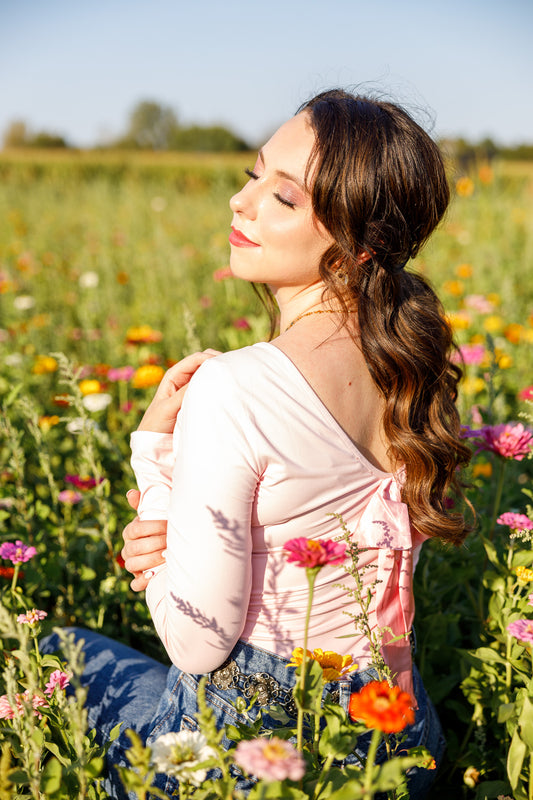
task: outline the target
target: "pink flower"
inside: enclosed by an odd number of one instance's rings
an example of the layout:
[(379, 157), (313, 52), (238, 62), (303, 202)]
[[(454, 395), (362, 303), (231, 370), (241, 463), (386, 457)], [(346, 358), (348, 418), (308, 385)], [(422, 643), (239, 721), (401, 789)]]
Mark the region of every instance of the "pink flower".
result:
[(480, 344), (467, 344), (460, 346), (459, 351), (453, 354), (451, 360), (457, 363), (462, 361), (465, 365), (476, 364), (480, 364), (484, 359), (486, 354), (486, 350), (484, 346)]
[(51, 673), (49, 680), (46, 684), (44, 692), (50, 698), (56, 688), (63, 690), (69, 685), (70, 679), (70, 674), (57, 669)]
[(528, 605), (533, 606), (533, 593), (530, 593), (528, 597)]
[(533, 401), (533, 385), (523, 388), (518, 394), (518, 398), (522, 400), (526, 400)]
[(533, 643), (533, 620), (525, 619), (521, 619), (511, 623), (507, 627), (508, 632), (513, 636), (523, 642)]
[(329, 565), (336, 565), (342, 562), (345, 558), (346, 544), (327, 540), (314, 540), (303, 537), (299, 537), (289, 540), (284, 546), (284, 550), (289, 553), (288, 562), (293, 562), (302, 567), (309, 568), (314, 568)]
[(30, 560), (38, 552), (34, 546), (28, 546), (24, 544), (18, 539), (14, 544), (9, 542), (5, 542), (0, 545), (0, 557), (10, 561), (14, 564), (24, 563)]
[(23, 614), (19, 614), (17, 617), (17, 622), (21, 624), (28, 624), (30, 627), (34, 627), (36, 625), (42, 620), (47, 617), (47, 612), (33, 608), (29, 611)]
[(512, 512), (506, 512), (497, 519), (497, 524), (508, 526), (514, 531), (533, 530), (533, 521), (525, 515)]
[(224, 280), (228, 278), (233, 277), (230, 266), (226, 266), (218, 269), (214, 271), (213, 275), (213, 279), (218, 282)]
[(235, 320), (234, 319), (233, 326), (234, 328), (244, 330), (248, 330), (252, 329), (248, 321), (245, 317), (242, 317)]
[(489, 313), (494, 310), (494, 304), (487, 298), (482, 295), (475, 294), (465, 296), (463, 300), (465, 307), (475, 310), (481, 313)]
[(126, 382), (130, 380), (135, 372), (135, 368), (131, 366), (124, 366), (122, 367), (109, 369), (107, 373), (107, 379), (112, 382), (117, 382), (122, 381)]
[(59, 492), (58, 497), (59, 501), (65, 504), (69, 505), (73, 505), (79, 503), (82, 499), (81, 493), (71, 489), (66, 489)]
[(485, 426), (478, 430), (465, 429), (462, 434), (464, 438), (473, 438), (479, 445), (478, 450), (490, 451), (502, 457), (521, 461), (531, 450), (533, 446), (533, 433), (520, 423), (509, 423), (493, 426)]
[(12, 707), (6, 694), (0, 697), (0, 719), (12, 719), (16, 716), (22, 716), (26, 708), (26, 704), (30, 703), (33, 709), (33, 715), (41, 719), (42, 715), (38, 709), (42, 707), (48, 707), (48, 701), (43, 697), (38, 695), (34, 695), (30, 699), (29, 691), (27, 690), (22, 694), (15, 694), (15, 708)]
[(240, 741), (235, 750), (234, 754), (235, 762), (248, 773), (268, 781), (284, 780), (288, 778), (293, 781), (301, 780), (305, 772), (305, 764), (302, 757), (291, 743), (272, 735), (270, 739), (262, 738), (246, 741)]
[(83, 490), (94, 488), (97, 484), (103, 481), (102, 477), (99, 481), (93, 478), (88, 476), (73, 475), (65, 475), (65, 482), (69, 483), (73, 485), (78, 489)]

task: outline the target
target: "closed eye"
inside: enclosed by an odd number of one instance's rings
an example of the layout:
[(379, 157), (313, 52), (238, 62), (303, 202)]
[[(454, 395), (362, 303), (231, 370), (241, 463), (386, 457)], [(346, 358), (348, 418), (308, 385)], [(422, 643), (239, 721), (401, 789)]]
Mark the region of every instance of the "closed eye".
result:
[(246, 175), (250, 178), (254, 180), (257, 180), (259, 176), (251, 169), (249, 168), (245, 168), (244, 171)]

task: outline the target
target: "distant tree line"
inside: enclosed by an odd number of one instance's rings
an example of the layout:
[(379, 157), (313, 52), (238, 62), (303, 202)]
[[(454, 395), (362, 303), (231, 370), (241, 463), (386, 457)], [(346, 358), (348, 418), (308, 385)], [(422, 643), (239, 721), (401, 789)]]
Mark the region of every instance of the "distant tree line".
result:
[[(136, 104), (129, 116), (125, 132), (116, 139), (104, 145), (98, 145), (98, 149), (134, 149), (139, 150), (229, 152), (251, 150), (250, 144), (226, 127), (219, 125), (204, 126), (198, 125), (181, 125), (173, 109), (152, 100), (144, 100)], [(3, 136), (3, 148), (68, 148), (73, 146), (60, 135), (44, 132), (32, 133), (24, 121), (16, 120), (9, 125)]]
[[(204, 126), (198, 125), (182, 125), (171, 107), (152, 100), (142, 100), (136, 104), (129, 115), (125, 131), (116, 139), (104, 145), (98, 145), (98, 149), (129, 149), (158, 151), (223, 152), (243, 151), (253, 149), (250, 144), (227, 127), (219, 125)], [(472, 143), (461, 137), (439, 141), (445, 152), (465, 170), (476, 163), (490, 163), (495, 157), (517, 160), (533, 160), (533, 143), (526, 143), (510, 147), (501, 146), (488, 137), (478, 143)], [(59, 134), (44, 131), (33, 133), (23, 120), (15, 120), (8, 127), (3, 136), (3, 148), (69, 148), (73, 145)]]

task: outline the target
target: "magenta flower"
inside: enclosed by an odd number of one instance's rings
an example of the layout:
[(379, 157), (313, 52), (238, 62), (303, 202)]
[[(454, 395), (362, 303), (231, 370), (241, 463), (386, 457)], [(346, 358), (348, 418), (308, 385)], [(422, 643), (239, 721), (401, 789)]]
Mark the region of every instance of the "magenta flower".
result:
[(339, 543), (329, 540), (314, 540), (303, 537), (299, 537), (289, 540), (284, 546), (284, 550), (289, 553), (288, 562), (293, 562), (298, 566), (309, 568), (321, 567), (327, 565), (336, 565), (341, 563), (345, 558), (346, 543)]
[(533, 401), (533, 385), (523, 388), (518, 394), (518, 398), (522, 400), (526, 400)]
[[(67, 474), (69, 475), (65, 475), (65, 482), (70, 483), (78, 489), (83, 490), (94, 488), (97, 484), (97, 480), (91, 477), (72, 474), (73, 475)], [(100, 479), (98, 482), (101, 483), (104, 479)]]
[(79, 503), (82, 499), (82, 494), (79, 492), (72, 489), (66, 489), (59, 492), (58, 496), (58, 500), (63, 503), (67, 505), (73, 505)]
[(0, 557), (4, 559), (9, 560), (14, 564), (24, 563), (30, 560), (38, 552), (34, 546), (28, 546), (24, 544), (19, 539), (14, 544), (9, 542), (5, 542), (0, 545)]
[(506, 512), (497, 519), (498, 524), (507, 526), (514, 531), (533, 530), (533, 521), (525, 515), (512, 512)]
[(124, 366), (122, 367), (114, 368), (110, 368), (107, 373), (107, 379), (112, 382), (117, 382), (121, 381), (126, 382), (130, 380), (135, 372), (135, 368), (131, 366)]
[(30, 627), (34, 627), (36, 625), (42, 620), (47, 617), (47, 612), (33, 608), (29, 611), (23, 614), (19, 614), (17, 617), (17, 622), (21, 624), (28, 624)]
[(483, 362), (486, 354), (486, 350), (484, 346), (480, 344), (466, 344), (459, 347), (459, 352), (452, 354), (452, 361), (456, 362), (464, 362), (465, 365), (478, 365)]
[(245, 330), (249, 330), (252, 328), (251, 327), (248, 321), (245, 317), (241, 317), (233, 321), (233, 327), (237, 329)]
[(525, 619), (521, 619), (511, 623), (507, 627), (508, 632), (517, 639), (523, 642), (533, 643), (533, 620)]
[(286, 780), (299, 781), (305, 773), (305, 763), (301, 755), (291, 743), (272, 735), (270, 739), (262, 738), (246, 741), (240, 741), (234, 752), (235, 762), (248, 773), (267, 781)]
[(46, 684), (44, 692), (48, 697), (52, 696), (55, 689), (63, 690), (69, 685), (70, 679), (70, 674), (57, 669), (51, 673), (49, 680)]
[(462, 431), (463, 438), (472, 438), (478, 443), (478, 450), (490, 451), (504, 458), (520, 461), (531, 452), (533, 445), (533, 433), (520, 423), (509, 423), (493, 426), (485, 426), (478, 430), (466, 429)]

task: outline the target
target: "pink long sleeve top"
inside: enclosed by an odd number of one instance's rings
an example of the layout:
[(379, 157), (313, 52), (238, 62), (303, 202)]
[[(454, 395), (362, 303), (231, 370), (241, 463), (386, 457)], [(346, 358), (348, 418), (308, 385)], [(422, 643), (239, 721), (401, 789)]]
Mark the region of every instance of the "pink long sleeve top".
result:
[[(308, 591), (305, 570), (287, 562), (282, 546), (293, 537), (332, 539), (340, 535), (339, 514), (362, 550), (359, 561), (365, 587), (371, 587), (370, 626), (391, 629), (384, 636), (383, 654), (401, 687), (412, 692), (409, 633), (414, 615), (412, 588), (413, 565), (423, 538), (411, 532), (407, 508), (401, 501), (397, 477), (376, 468), (361, 454), (290, 359), (273, 344), (261, 343), (210, 359), (201, 366), (191, 380), (173, 435), (139, 431), (132, 435), (132, 463), (141, 493), (140, 518), (168, 519), (166, 564), (151, 578), (145, 595), (156, 629), (171, 659), (181, 670), (203, 674), (221, 666), (239, 638), (286, 658), (303, 643)], [(352, 578), (342, 566), (324, 568), (317, 577), (307, 646), (351, 655), (362, 669), (370, 664), (369, 645), (346, 612), (360, 613), (343, 586), (353, 586)], [(404, 637), (387, 646), (389, 638)]]

